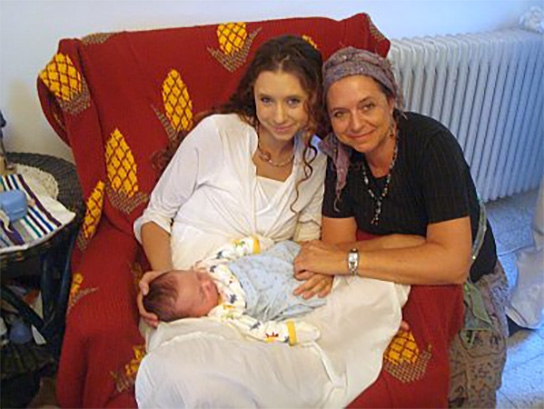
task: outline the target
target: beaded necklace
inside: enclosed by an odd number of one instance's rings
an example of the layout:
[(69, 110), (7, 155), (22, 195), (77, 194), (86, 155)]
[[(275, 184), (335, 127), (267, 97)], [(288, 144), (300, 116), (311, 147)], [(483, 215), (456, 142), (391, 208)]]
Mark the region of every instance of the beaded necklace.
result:
[(260, 139), (257, 147), (257, 151), (259, 158), (268, 163), (272, 166), (275, 167), (283, 167), (291, 163), (294, 159), (295, 154), (294, 149), (292, 154), (290, 158), (282, 162), (274, 162), (271, 157), (270, 153), (262, 149), (260, 143)]
[(375, 212), (373, 217), (370, 223), (373, 225), (378, 225), (382, 209), (382, 204), (389, 191), (389, 188), (392, 176), (392, 171), (395, 165), (397, 159), (398, 153), (398, 133), (395, 139), (395, 146), (392, 160), (390, 165), (388, 171), (385, 184), (379, 196), (374, 193), (370, 186), (369, 178), (367, 173), (366, 166), (367, 166), (365, 162), (362, 163), (363, 180), (368, 192), (371, 197), (375, 202)]

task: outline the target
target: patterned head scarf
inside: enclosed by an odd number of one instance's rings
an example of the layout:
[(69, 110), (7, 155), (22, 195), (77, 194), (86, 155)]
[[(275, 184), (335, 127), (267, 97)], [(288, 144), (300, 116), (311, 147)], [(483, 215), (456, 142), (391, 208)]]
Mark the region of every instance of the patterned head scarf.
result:
[[(386, 59), (372, 52), (352, 47), (346, 47), (332, 54), (323, 66), (323, 78), (324, 92), (325, 98), (331, 85), (337, 81), (349, 76), (360, 75), (371, 77), (389, 91), (396, 101), (396, 106), (401, 109), (403, 103), (401, 94), (397, 83), (396, 83), (390, 62)], [(336, 193), (337, 200), (345, 185), (350, 162), (351, 148), (339, 142), (334, 133), (331, 133), (324, 138), (320, 145), (321, 150), (333, 159), (337, 174)]]

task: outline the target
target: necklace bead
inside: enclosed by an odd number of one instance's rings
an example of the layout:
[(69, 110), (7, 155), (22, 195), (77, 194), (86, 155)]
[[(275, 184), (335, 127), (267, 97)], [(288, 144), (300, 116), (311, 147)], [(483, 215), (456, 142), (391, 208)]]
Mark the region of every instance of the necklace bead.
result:
[(294, 148), (290, 158), (284, 161), (280, 162), (274, 162), (271, 157), (271, 155), (269, 152), (265, 151), (261, 148), (260, 142), (259, 140), (257, 147), (257, 152), (260, 159), (270, 164), (271, 166), (276, 167), (284, 167), (290, 164), (294, 159), (295, 154), (294, 150)]
[(392, 177), (392, 171), (395, 165), (397, 159), (398, 153), (398, 132), (395, 141), (395, 145), (394, 150), (393, 157), (390, 165), (388, 171), (385, 184), (378, 197), (372, 189), (371, 190), (368, 174), (366, 168), (367, 164), (363, 162), (362, 166), (361, 166), (363, 174), (363, 181), (367, 189), (369, 195), (375, 203), (374, 215), (370, 222), (373, 225), (378, 225), (381, 213), (383, 201), (388, 194), (391, 181)]

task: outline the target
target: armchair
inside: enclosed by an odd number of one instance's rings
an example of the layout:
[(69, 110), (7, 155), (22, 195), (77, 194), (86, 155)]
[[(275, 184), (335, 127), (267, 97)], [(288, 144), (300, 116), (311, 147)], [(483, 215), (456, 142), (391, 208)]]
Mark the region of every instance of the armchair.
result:
[[(143, 31), (93, 34), (80, 39), (61, 39), (57, 52), (39, 75), (37, 84), (40, 101), (47, 119), (58, 135), (72, 148), (86, 204), (86, 213), (73, 256), (73, 270), (65, 333), (58, 375), (58, 399), (62, 407), (135, 407), (134, 382), (139, 364), (145, 353), (144, 341), (138, 330), (138, 314), (136, 306), (137, 282), (146, 267), (146, 261), (132, 233), (132, 224), (141, 213), (159, 176), (152, 163), (152, 155), (164, 147), (179, 132), (191, 127), (194, 115), (226, 100), (236, 85), (246, 63), (260, 43), (273, 36), (288, 33), (299, 34), (320, 50), (325, 58), (341, 47), (349, 45), (374, 51), (386, 56), (390, 43), (376, 28), (366, 14), (359, 14), (340, 21), (323, 18), (300, 18)], [(353, 403), (353, 407), (432, 406), (447, 406), (448, 344), (462, 324), (462, 293), (458, 287), (414, 289), (404, 312), (412, 331), (401, 334), (392, 344), (384, 358), (384, 369), (377, 382)], [(402, 355), (399, 345), (408, 347)]]

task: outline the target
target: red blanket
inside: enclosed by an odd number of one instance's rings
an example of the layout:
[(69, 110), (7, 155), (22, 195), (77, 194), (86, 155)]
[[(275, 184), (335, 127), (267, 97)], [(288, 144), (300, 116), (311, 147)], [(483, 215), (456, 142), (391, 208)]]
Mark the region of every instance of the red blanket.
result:
[[(150, 161), (153, 153), (163, 148), (176, 133), (191, 126), (195, 114), (222, 102), (230, 95), (246, 65), (260, 43), (273, 36), (288, 33), (300, 35), (320, 50), (325, 58), (341, 47), (349, 45), (372, 50), (386, 56), (390, 43), (376, 28), (365, 13), (339, 21), (323, 18), (300, 18), (245, 23), (239, 22), (205, 26), (131, 32), (93, 34), (80, 39), (62, 39), (57, 52), (38, 77), (38, 91), (42, 107), (48, 121), (63, 140), (72, 148), (87, 207), (84, 223), (79, 235), (77, 249), (73, 257), (73, 279), (57, 385), (59, 402), (65, 407), (135, 407), (133, 383), (144, 352), (143, 341), (137, 329), (136, 283), (143, 267), (136, 261), (137, 245), (132, 233), (132, 223), (141, 214), (158, 176)], [(437, 290), (436, 305), (426, 299), (424, 309), (418, 299), (415, 288), (406, 313), (418, 346), (415, 362), (427, 362), (423, 376), (406, 384), (412, 388), (429, 386), (426, 375), (441, 372), (440, 385), (447, 379), (447, 340), (454, 329), (450, 320), (442, 289)], [(378, 401), (389, 407), (401, 395), (408, 396), (386, 369), (378, 382), (363, 397), (373, 407)], [(419, 396), (426, 400), (429, 390)]]
[[(399, 332), (384, 354), (383, 368), (376, 382), (348, 406), (352, 408), (442, 408), (448, 407), (449, 364), (448, 357), (450, 343), (463, 326), (464, 308), (462, 286), (457, 285), (441, 286), (426, 286), (416, 285), (411, 287), (409, 298), (403, 309), (403, 319), (409, 324), (410, 330)], [(373, 236), (358, 231), (358, 240), (368, 239)]]

